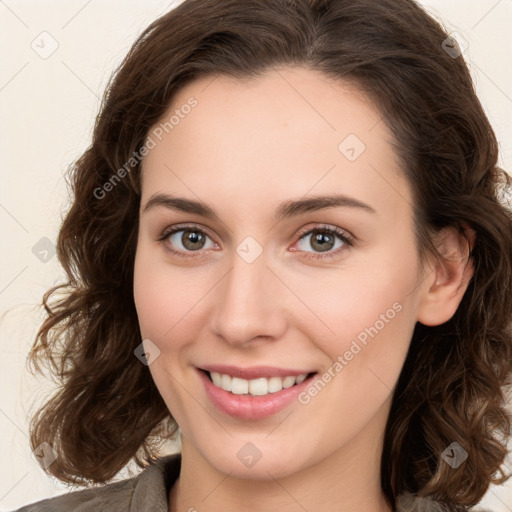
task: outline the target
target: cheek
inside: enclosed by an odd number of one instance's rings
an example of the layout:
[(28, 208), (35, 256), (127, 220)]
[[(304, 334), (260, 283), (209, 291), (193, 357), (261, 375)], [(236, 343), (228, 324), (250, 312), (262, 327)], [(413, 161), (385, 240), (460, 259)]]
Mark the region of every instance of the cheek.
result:
[[(151, 252), (143, 247), (137, 251), (134, 268), (134, 298), (142, 336), (153, 340), (157, 345), (162, 344), (164, 339), (171, 337), (174, 331), (179, 328), (181, 319), (186, 318), (186, 323), (190, 322), (194, 314), (193, 305), (197, 303), (205, 292), (205, 286), (198, 287), (198, 282), (196, 278), (190, 279), (190, 269), (185, 269), (166, 264), (162, 257), (154, 258), (155, 249)], [(164, 346), (159, 347), (162, 351)]]
[[(340, 273), (339, 279), (323, 282), (324, 294), (318, 293), (318, 281), (314, 287), (309, 283), (310, 299), (309, 306), (316, 311), (329, 330), (321, 328), (323, 335), (304, 323), (301, 327), (326, 357), (320, 378), (323, 382), (314, 388), (307, 390), (300, 398), (305, 405), (310, 403), (319, 419), (326, 427), (325, 435), (329, 438), (346, 440), (358, 434), (384, 404), (388, 404), (404, 363), (416, 321), (415, 306), (413, 290), (417, 279), (415, 253), (410, 251), (410, 265), (404, 265), (405, 260), (390, 252), (388, 258), (371, 259), (365, 268), (352, 268)], [(326, 408), (325, 404), (336, 404)], [(316, 321), (317, 328), (321, 323)], [(347, 423), (348, 416), (352, 421)]]
[(187, 429), (188, 421), (183, 412), (187, 409), (188, 394), (179, 391), (183, 388), (178, 383), (186, 382), (181, 363), (183, 344), (187, 342), (186, 332), (193, 314), (192, 305), (197, 302), (195, 288), (187, 286), (187, 279), (183, 270), (173, 268), (154, 257), (154, 253), (142, 246), (137, 251), (134, 267), (134, 299), (142, 338), (151, 340), (160, 351), (159, 355), (149, 366), (150, 373), (161, 395), (175, 419), (181, 427)]
[(316, 320), (316, 333), (304, 323), (303, 328), (329, 358), (333, 362), (340, 356), (352, 367), (351, 372), (364, 366), (378, 366), (392, 379), (403, 363), (417, 319), (416, 310), (416, 288), (418, 273), (418, 260), (414, 244), (408, 243), (402, 244), (392, 244), (360, 259), (354, 264), (335, 273), (329, 271), (329, 277), (312, 280), (308, 277), (303, 278), (301, 290), (309, 307), (322, 322)]

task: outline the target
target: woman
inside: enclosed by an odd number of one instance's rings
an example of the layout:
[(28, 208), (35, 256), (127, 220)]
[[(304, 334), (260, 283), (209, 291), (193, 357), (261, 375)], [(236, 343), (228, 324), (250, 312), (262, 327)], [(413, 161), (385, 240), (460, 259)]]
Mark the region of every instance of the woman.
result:
[[(91, 145), (72, 170), (74, 200), (59, 233), (58, 254), (70, 281), (46, 292), (43, 302), (48, 312), (29, 357), (37, 369), (47, 363), (63, 386), (32, 420), (31, 448), (47, 447), (46, 471), (66, 483), (106, 485), (53, 498), (19, 509), (24, 511), (69, 510), (269, 511), (322, 510), (387, 511), (466, 510), (479, 502), (491, 483), (501, 483), (511, 418), (505, 407), (512, 374), (511, 306), (512, 272), (512, 216), (502, 199), (511, 179), (497, 166), (498, 146), (456, 42), (416, 4), (409, 0), (188, 0), (154, 22), (138, 39), (108, 87)], [(133, 457), (141, 467), (149, 466), (133, 479), (108, 483)], [(160, 443), (180, 435), (182, 453), (162, 458)]]

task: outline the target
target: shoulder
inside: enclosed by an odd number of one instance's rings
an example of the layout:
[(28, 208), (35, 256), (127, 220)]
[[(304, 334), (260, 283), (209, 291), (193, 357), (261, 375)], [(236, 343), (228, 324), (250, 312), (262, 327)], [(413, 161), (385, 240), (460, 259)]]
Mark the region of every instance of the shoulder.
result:
[(135, 483), (136, 477), (118, 482), (107, 484), (103, 486), (76, 491), (50, 498), (22, 507), (14, 512), (59, 512), (70, 511), (83, 512), (102, 509), (115, 511), (128, 510)]
[(481, 508), (477, 507), (469, 508), (462, 506), (453, 506), (437, 501), (430, 497), (420, 497), (409, 492), (404, 492), (396, 499), (396, 512), (475, 512), (494, 512), (489, 509)]
[(180, 460), (178, 456), (172, 455), (152, 461), (149, 466), (144, 469), (134, 477), (100, 486), (71, 492), (24, 506), (12, 512), (91, 512), (101, 510), (107, 510), (111, 512), (168, 512), (168, 490), (179, 474)]

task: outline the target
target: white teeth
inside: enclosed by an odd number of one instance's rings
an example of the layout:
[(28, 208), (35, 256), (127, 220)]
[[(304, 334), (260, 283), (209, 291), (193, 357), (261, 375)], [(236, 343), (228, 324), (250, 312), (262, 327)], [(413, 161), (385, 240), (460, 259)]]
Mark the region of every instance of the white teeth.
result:
[(220, 379), (220, 386), (218, 386), (227, 391), (231, 391), (232, 389), (232, 385), (231, 381), (232, 381), (231, 377), (228, 375), (219, 375)]
[(248, 388), (249, 394), (254, 395), (265, 395), (269, 393), (268, 384), (268, 380), (265, 378), (261, 378), (257, 379), (254, 379), (248, 382)]
[(216, 372), (210, 372), (210, 375), (212, 379), (214, 384), (218, 387), (221, 387), (221, 381), (222, 379), (220, 374)]
[(261, 378), (250, 380), (243, 379), (216, 372), (209, 372), (214, 385), (226, 391), (232, 392), (234, 394), (249, 394), (255, 396), (262, 396), (280, 391), (284, 388), (292, 387), (295, 384), (299, 384), (305, 380), (308, 374), (307, 373), (296, 376)]
[(301, 374), (303, 375), (299, 375), (296, 379), (296, 383), (298, 384), (304, 381), (307, 376), (307, 374)]
[(288, 388), (294, 385), (295, 383), (296, 377), (292, 376), (288, 376), (283, 379), (283, 388)]
[(271, 393), (277, 392), (282, 390), (283, 388), (283, 383), (282, 378), (278, 377), (272, 377), (268, 379), (268, 391)]
[[(235, 377), (233, 377), (231, 381), (231, 392), (234, 394), (247, 394), (249, 390), (249, 381)], [(221, 376), (224, 380), (225, 375)]]

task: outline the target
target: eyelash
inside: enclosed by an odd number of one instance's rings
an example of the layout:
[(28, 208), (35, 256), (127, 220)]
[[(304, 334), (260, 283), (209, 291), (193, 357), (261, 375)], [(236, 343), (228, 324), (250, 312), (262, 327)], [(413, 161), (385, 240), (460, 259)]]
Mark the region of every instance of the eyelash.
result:
[[(297, 242), (306, 236), (316, 231), (336, 236), (340, 238), (344, 245), (333, 252), (319, 253), (312, 253), (305, 251), (307, 255), (306, 257), (315, 260), (327, 260), (336, 257), (348, 247), (353, 247), (353, 242), (352, 237), (340, 229), (326, 225), (301, 230), (298, 235)], [(211, 238), (206, 231), (193, 224), (177, 226), (163, 231), (157, 241), (163, 244), (165, 249), (170, 253), (188, 258), (201, 257), (200, 251), (193, 251), (197, 254), (188, 254), (174, 249), (166, 242), (169, 237), (177, 232), (190, 230), (207, 236)]]

